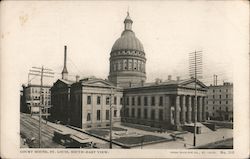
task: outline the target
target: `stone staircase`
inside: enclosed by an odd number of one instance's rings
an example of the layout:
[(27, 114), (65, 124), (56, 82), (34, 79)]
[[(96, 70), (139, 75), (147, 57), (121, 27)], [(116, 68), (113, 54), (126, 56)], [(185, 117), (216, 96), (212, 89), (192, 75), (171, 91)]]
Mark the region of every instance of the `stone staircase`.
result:
[[(198, 123), (197, 121), (196, 126), (201, 128), (201, 133), (203, 134), (204, 133), (208, 133), (213, 131), (206, 126), (199, 122)], [(185, 124), (184, 125), (184, 126), (193, 127), (194, 127), (194, 123), (189, 123), (191, 124), (187, 123)]]

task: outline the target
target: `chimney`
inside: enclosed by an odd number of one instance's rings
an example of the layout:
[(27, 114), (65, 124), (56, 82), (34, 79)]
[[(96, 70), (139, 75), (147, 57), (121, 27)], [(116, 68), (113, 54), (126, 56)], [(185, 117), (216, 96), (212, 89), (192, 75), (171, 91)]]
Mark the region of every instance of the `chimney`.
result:
[(180, 76), (177, 76), (177, 81), (180, 81)]
[(171, 75), (168, 75), (168, 80), (171, 80)]
[(141, 86), (144, 86), (144, 80), (141, 80)]
[(162, 80), (158, 78), (157, 79), (156, 77), (155, 82), (157, 85), (162, 82)]
[(64, 65), (62, 73), (62, 79), (66, 79), (67, 81), (67, 77), (68, 73), (66, 64), (67, 60), (67, 46), (64, 46)]
[(81, 76), (76, 75), (76, 82), (79, 82), (79, 77)]
[(132, 82), (130, 80), (129, 85), (129, 87), (132, 87)]

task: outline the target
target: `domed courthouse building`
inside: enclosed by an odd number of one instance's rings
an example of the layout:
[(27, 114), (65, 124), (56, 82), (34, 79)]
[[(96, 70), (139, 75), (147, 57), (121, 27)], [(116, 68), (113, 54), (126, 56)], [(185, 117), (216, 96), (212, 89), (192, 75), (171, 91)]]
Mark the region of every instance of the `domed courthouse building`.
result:
[[(110, 117), (110, 106), (112, 106), (112, 122), (132, 123), (154, 127), (179, 130), (184, 126), (195, 121), (200, 122), (205, 121), (205, 102), (207, 87), (201, 81), (197, 80), (197, 110), (194, 109), (195, 97), (195, 79), (193, 78), (182, 80), (179, 78), (173, 80), (170, 75), (166, 81), (158, 80), (152, 83), (146, 83), (146, 53), (141, 42), (136, 36), (132, 29), (133, 22), (128, 13), (124, 21), (124, 29), (121, 35), (115, 42), (110, 53), (110, 68), (108, 80), (92, 78), (87, 78), (73, 82), (67, 79), (67, 72), (62, 72), (62, 78), (56, 81), (51, 89), (52, 98), (51, 119), (61, 121), (81, 128), (109, 126)], [(64, 62), (64, 67), (66, 67), (66, 62)], [(110, 96), (112, 100), (110, 101)]]

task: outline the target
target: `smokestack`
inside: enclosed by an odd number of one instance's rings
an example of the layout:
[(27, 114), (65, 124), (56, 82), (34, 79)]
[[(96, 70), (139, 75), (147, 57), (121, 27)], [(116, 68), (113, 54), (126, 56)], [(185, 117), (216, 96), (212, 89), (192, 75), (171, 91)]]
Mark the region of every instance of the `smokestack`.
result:
[(66, 67), (67, 53), (67, 46), (65, 44), (64, 49), (64, 67)]
[(62, 73), (62, 79), (66, 79), (67, 81), (67, 77), (68, 73), (66, 64), (67, 60), (67, 47), (65, 44), (64, 49), (64, 65)]

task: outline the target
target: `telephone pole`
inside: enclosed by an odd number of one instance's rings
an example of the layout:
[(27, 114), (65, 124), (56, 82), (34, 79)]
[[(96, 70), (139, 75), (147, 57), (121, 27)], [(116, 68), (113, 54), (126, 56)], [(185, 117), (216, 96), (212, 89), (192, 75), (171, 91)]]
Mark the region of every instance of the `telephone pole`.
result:
[(29, 75), (40, 76), (40, 96), (39, 113), (39, 148), (41, 148), (41, 143), (42, 133), (41, 135), (42, 129), (42, 116), (48, 116), (49, 114), (48, 115), (47, 110), (45, 114), (42, 114), (42, 109), (50, 108), (52, 106), (47, 105), (44, 105), (43, 98), (43, 78), (45, 77), (49, 77), (53, 78), (55, 76), (51, 76), (54, 74), (51, 69), (45, 68), (42, 66), (41, 68), (39, 67), (32, 67), (33, 70), (30, 70), (30, 71)]
[(196, 128), (197, 112), (197, 78), (202, 78), (202, 51), (198, 51), (194, 50), (196, 51), (189, 53), (189, 72), (191, 77), (195, 79), (195, 92), (194, 109), (194, 128), (193, 145), (195, 148), (196, 144)]
[(111, 88), (110, 101), (110, 149), (112, 149), (112, 100), (113, 88)]

